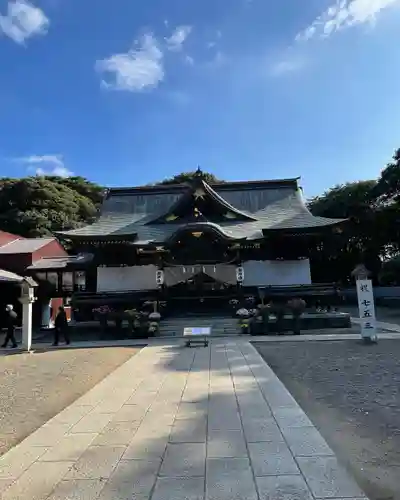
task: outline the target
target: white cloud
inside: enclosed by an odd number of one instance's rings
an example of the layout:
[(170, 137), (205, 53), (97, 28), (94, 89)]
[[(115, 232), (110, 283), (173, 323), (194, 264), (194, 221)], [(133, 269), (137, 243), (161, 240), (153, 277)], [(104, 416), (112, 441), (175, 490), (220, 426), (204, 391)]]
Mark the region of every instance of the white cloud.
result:
[(185, 63), (189, 65), (189, 66), (193, 66), (195, 62), (193, 57), (189, 55), (186, 55), (184, 58)]
[(186, 40), (192, 31), (192, 27), (187, 25), (183, 25), (177, 27), (174, 31), (171, 36), (165, 39), (167, 46), (168, 50), (173, 51), (178, 51), (182, 50), (183, 45)]
[(400, 3), (400, 0), (336, 0), (336, 3), (332, 5), (307, 28), (297, 35), (296, 41), (304, 41), (309, 40), (315, 37), (327, 37), (342, 29), (361, 24), (369, 23), (373, 23), (381, 12)]
[(152, 33), (147, 33), (134, 43), (134, 47), (126, 53), (115, 54), (108, 58), (103, 60), (97, 61), (96, 68), (99, 72), (111, 74), (111, 81), (102, 80), (102, 85), (106, 88), (114, 90), (121, 90), (135, 92), (140, 92), (147, 88), (155, 88), (164, 78), (163, 53), (159, 47), (159, 45)]
[(229, 61), (228, 57), (221, 51), (217, 51), (214, 56), (212, 60), (207, 63), (208, 66), (212, 68), (218, 68), (226, 65)]
[(36, 7), (27, 0), (17, 0), (8, 3), (8, 10), (6, 15), (0, 15), (0, 33), (3, 33), (17, 43), (22, 44), (28, 39), (36, 35), (44, 35), (47, 33), (50, 22), (44, 13), (40, 8)]
[(32, 172), (32, 171), (37, 175), (41, 176), (46, 175), (51, 175), (63, 177), (69, 177), (74, 174), (65, 166), (64, 160), (62, 155), (30, 155), (32, 156), (23, 157), (15, 159), (16, 162), (21, 163), (27, 166), (29, 171)]
[(274, 63), (270, 68), (270, 75), (276, 77), (282, 76), (287, 74), (296, 72), (302, 69), (305, 65), (305, 60), (299, 57), (288, 57)]

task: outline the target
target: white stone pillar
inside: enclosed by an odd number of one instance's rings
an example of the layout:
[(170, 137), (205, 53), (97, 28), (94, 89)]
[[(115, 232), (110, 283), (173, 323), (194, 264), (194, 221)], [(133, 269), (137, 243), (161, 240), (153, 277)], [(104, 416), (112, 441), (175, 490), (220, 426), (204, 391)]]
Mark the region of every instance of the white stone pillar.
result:
[(31, 350), (32, 342), (32, 306), (35, 301), (34, 293), (34, 289), (32, 285), (28, 280), (30, 278), (25, 278), (22, 284), (21, 289), (21, 297), (19, 300), (22, 305), (22, 348), (28, 352)]
[(32, 341), (32, 306), (33, 302), (29, 299), (21, 299), (25, 301), (22, 304), (22, 348), (27, 351), (31, 351)]

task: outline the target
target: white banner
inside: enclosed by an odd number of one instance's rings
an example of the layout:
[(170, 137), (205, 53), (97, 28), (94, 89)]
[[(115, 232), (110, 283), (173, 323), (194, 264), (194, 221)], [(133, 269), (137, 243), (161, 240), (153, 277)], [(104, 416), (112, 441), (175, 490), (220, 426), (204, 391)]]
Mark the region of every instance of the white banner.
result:
[(156, 276), (157, 267), (153, 265), (149, 265), (145, 266), (125, 267), (100, 267), (97, 271), (97, 292), (121, 292), (141, 290), (150, 290), (157, 289)]
[(368, 338), (375, 341), (377, 337), (376, 330), (376, 320), (374, 300), (372, 281), (367, 279), (363, 280), (356, 280), (357, 294), (359, 312), (359, 316), (361, 320), (361, 333), (363, 338)]
[(248, 261), (243, 263), (244, 273), (244, 286), (281, 286), (308, 285), (312, 283), (311, 279), (310, 264), (309, 259), (290, 261), (286, 260), (280, 261)]

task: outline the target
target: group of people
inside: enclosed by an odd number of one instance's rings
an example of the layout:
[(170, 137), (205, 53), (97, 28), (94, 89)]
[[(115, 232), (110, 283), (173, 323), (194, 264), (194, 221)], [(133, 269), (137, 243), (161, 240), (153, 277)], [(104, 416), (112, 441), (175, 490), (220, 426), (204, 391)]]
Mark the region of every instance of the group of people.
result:
[[(5, 307), (6, 314), (5, 321), (6, 335), (3, 344), (0, 346), (5, 349), (11, 341), (11, 348), (17, 348), (18, 346), (15, 336), (15, 331), (18, 320), (18, 316), (14, 310), (13, 305), (10, 304)], [(68, 329), (68, 319), (64, 307), (60, 306), (55, 320), (54, 337), (53, 346), (57, 346), (60, 340), (60, 336), (63, 336), (65, 341), (66, 345), (70, 345), (70, 339)]]

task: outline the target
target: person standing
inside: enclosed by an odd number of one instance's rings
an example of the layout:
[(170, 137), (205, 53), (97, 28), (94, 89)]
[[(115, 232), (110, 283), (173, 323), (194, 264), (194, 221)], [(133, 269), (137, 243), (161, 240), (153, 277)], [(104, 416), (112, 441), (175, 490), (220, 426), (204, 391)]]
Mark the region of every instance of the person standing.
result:
[(65, 310), (63, 306), (61, 306), (56, 317), (55, 322), (55, 334), (54, 339), (53, 346), (58, 346), (60, 338), (61, 333), (64, 337), (66, 345), (70, 345), (70, 340), (68, 330), (68, 321), (67, 316)]
[(10, 340), (12, 344), (12, 348), (17, 348), (17, 343), (15, 337), (15, 328), (17, 320), (17, 315), (13, 309), (13, 305), (6, 305), (6, 323), (7, 333), (4, 342), (1, 347), (6, 348)]

